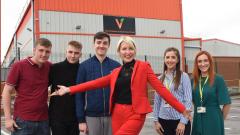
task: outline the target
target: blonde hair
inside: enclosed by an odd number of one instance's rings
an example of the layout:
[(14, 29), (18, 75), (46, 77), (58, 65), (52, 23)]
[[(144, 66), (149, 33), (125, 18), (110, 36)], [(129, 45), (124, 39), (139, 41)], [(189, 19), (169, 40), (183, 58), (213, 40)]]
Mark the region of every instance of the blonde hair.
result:
[(136, 51), (135, 41), (134, 41), (132, 37), (127, 36), (124, 36), (120, 37), (120, 38), (117, 45), (117, 52), (119, 52), (121, 47), (121, 44), (124, 42), (128, 44), (133, 46), (134, 50)]

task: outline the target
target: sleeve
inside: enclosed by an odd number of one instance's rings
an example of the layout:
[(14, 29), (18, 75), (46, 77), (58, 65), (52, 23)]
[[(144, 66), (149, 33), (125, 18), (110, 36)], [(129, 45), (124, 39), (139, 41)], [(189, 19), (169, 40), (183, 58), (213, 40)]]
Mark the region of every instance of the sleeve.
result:
[[(189, 77), (186, 73), (183, 73), (182, 80), (183, 88), (182, 86), (184, 94), (183, 101), (183, 103), (188, 110), (192, 109), (192, 92), (191, 83)], [(187, 124), (188, 123), (188, 119), (186, 118), (181, 114), (180, 122), (184, 124)]]
[(154, 110), (153, 108), (154, 121), (158, 121), (159, 113), (161, 104), (161, 100), (162, 101), (160, 96), (155, 92), (154, 95)]
[(216, 83), (217, 87), (217, 93), (219, 104), (222, 105), (227, 104), (231, 104), (231, 100), (228, 92), (228, 89), (223, 78), (223, 77), (220, 76), (216, 76), (217, 84)]
[(90, 81), (84, 83), (69, 87), (70, 91), (70, 94), (74, 94), (78, 92), (84, 92), (90, 90), (98, 89), (99, 88), (103, 88), (109, 86), (111, 78), (111, 74), (107, 75), (103, 77)]
[(148, 81), (151, 85), (162, 98), (166, 101), (175, 109), (179, 112), (182, 113), (186, 110), (185, 109), (184, 105), (177, 100), (165, 87), (156, 76), (151, 68), (149, 64), (147, 66), (147, 79)]
[(6, 82), (6, 84), (16, 87), (18, 85), (20, 77), (20, 72), (21, 74), (20, 69), (20, 63), (16, 63), (11, 66), (13, 67), (11, 67), (9, 72), (8, 75)]
[[(84, 123), (86, 122), (85, 115), (85, 108), (84, 110), (85, 102), (85, 92), (79, 92), (81, 93), (76, 93), (75, 97), (76, 111), (76, 115), (79, 123)], [(78, 70), (76, 81), (76, 84), (80, 84), (86, 82), (86, 72), (82, 65), (80, 63)]]

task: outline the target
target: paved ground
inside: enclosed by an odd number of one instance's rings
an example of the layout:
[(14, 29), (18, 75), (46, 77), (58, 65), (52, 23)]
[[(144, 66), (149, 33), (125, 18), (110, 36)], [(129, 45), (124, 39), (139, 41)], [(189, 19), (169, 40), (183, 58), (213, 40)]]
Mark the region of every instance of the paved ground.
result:
[[(240, 96), (235, 96), (233, 97), (232, 98), (232, 105), (230, 113), (228, 116), (227, 120), (225, 120), (225, 129), (226, 135), (239, 135), (240, 133), (240, 127), (239, 129), (240, 121)], [(141, 132), (140, 135), (157, 135), (153, 127), (153, 124), (152, 113), (151, 113), (147, 115), (146, 123), (145, 121), (144, 127)], [(4, 126), (4, 120), (5, 119), (1, 118), (1, 127), (2, 125), (1, 131), (1, 135), (10, 135), (9, 132), (6, 131), (3, 126)]]
[[(227, 120), (225, 120), (225, 135), (240, 135), (240, 127), (239, 129), (240, 123), (240, 96), (235, 96), (233, 97), (232, 98), (232, 104), (230, 112), (228, 116)], [(156, 131), (154, 130), (153, 125), (152, 113), (151, 113), (146, 117), (148, 117), (145, 122), (144, 127), (141, 132), (140, 135), (157, 135)]]

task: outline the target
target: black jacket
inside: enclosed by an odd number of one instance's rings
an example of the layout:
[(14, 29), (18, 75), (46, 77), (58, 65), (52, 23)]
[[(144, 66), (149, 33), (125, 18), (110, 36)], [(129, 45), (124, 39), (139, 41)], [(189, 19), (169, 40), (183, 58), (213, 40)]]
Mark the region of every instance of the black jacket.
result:
[[(67, 94), (68, 95), (60, 96), (54, 96), (50, 98), (49, 111), (49, 117), (50, 121), (53, 120), (61, 121), (66, 122), (75, 122), (77, 121), (76, 117), (75, 108), (75, 97), (76, 96)], [(79, 63), (73, 64), (69, 63), (66, 59), (65, 61), (54, 64), (52, 66), (50, 70), (49, 79), (49, 83), (51, 86), (51, 93), (55, 91), (57, 89), (57, 85), (59, 85), (70, 86), (75, 85)]]

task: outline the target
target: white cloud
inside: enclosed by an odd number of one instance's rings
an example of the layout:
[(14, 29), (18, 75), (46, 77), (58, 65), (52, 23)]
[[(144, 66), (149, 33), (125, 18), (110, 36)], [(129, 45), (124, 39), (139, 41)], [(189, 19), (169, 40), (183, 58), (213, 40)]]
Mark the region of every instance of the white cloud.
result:
[(183, 0), (183, 4), (184, 32), (185, 36), (199, 37), (204, 39), (207, 38), (217, 38), (221, 39), (226, 40), (240, 44), (240, 38), (237, 36), (240, 35), (240, 25), (239, 27), (240, 21), (240, 7), (239, 9), (240, 1), (238, 0)]

